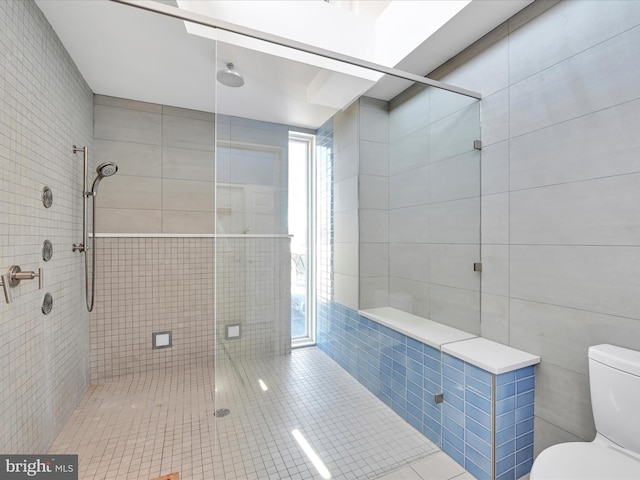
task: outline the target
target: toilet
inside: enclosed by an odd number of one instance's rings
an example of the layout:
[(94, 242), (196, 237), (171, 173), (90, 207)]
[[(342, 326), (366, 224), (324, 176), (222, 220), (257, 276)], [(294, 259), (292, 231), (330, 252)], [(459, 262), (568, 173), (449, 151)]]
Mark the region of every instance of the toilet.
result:
[(596, 430), (596, 438), (591, 442), (574, 442), (555, 445), (544, 450), (535, 460), (530, 475), (530, 480), (546, 480), (550, 479), (567, 480), (588, 480), (640, 479), (640, 352), (611, 345), (605, 344), (590, 347), (588, 353), (590, 388), (593, 412)]

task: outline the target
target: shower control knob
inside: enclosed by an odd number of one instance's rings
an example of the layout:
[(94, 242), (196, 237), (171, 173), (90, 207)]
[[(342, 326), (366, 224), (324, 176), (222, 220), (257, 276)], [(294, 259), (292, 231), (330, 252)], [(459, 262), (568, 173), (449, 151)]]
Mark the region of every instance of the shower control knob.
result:
[(8, 304), (12, 302), (12, 298), (11, 293), (9, 287), (10, 287), (8, 274), (2, 274), (1, 279), (3, 290), (4, 295), (6, 303)]
[(9, 286), (14, 287), (20, 284), (21, 280), (31, 280), (37, 278), (39, 279), (39, 289), (41, 289), (43, 284), (43, 279), (42, 268), (39, 268), (37, 272), (33, 271), (22, 271), (20, 267), (15, 265), (8, 270), (7, 275)]

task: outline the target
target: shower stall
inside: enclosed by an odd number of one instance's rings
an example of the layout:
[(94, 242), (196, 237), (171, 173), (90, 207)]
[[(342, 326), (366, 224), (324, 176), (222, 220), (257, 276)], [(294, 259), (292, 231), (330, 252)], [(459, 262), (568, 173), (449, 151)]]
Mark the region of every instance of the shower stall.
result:
[[(108, 28), (126, 39), (142, 27), (159, 35), (127, 46), (138, 56), (126, 81), (137, 83), (124, 97), (121, 86), (94, 92), (94, 138), (89, 160), (99, 170), (93, 188), (84, 196), (93, 200), (100, 180), (119, 172), (100, 186), (100, 195), (89, 221), (93, 234), (77, 247), (87, 257), (96, 256), (85, 280), (98, 286), (86, 300), (90, 312), (90, 366), (92, 395), (80, 409), (94, 402), (99, 412), (93, 421), (107, 441), (97, 449), (121, 452), (115, 438), (131, 435), (128, 445), (143, 446), (150, 456), (134, 459), (133, 479), (181, 471), (184, 478), (369, 478), (430, 454), (441, 445), (408, 419), (409, 399), (393, 397), (381, 360), (366, 356), (370, 343), (382, 338), (362, 337), (356, 317), (360, 309), (389, 306), (477, 334), (480, 326), (480, 280), (470, 266), (480, 260), (480, 204), (479, 95), (469, 91), (340, 54), (211, 21), (205, 12), (193, 12), (154, 2), (78, 2), (74, 7), (115, 22)], [(303, 269), (292, 259), (289, 198), (290, 138), (296, 135), (312, 139), (313, 157), (305, 169), (310, 188), (302, 210), (308, 212)], [(81, 478), (89, 478), (102, 467), (99, 453), (72, 426), (90, 423), (77, 412), (51, 451), (80, 454)], [(305, 332), (305, 343), (318, 347), (292, 350), (292, 277), (306, 275), (305, 315), (315, 324)], [(154, 87), (163, 75), (171, 76), (173, 91), (167, 94)], [(351, 386), (352, 379), (336, 362), (354, 375), (369, 391)], [(360, 345), (355, 351), (345, 348), (344, 337)], [(139, 433), (149, 424), (158, 426), (154, 433)], [(181, 38), (182, 51), (168, 38)]]

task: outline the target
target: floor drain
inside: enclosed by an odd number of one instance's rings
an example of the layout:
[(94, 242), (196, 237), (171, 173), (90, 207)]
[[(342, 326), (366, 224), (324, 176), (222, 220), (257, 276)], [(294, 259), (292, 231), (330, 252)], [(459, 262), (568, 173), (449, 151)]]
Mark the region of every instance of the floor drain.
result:
[(222, 408), (220, 409), (215, 410), (214, 415), (216, 417), (224, 417), (230, 414), (230, 410), (226, 408)]

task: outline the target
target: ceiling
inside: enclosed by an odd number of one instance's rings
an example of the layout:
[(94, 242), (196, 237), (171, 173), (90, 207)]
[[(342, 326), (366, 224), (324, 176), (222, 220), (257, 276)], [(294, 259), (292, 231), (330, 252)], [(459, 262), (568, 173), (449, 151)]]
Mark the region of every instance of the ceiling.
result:
[[(388, 101), (408, 86), (410, 82), (395, 79), (244, 37), (211, 29), (190, 34), (182, 21), (106, 0), (36, 0), (94, 93), (225, 114), (315, 129), (362, 94)], [(427, 74), (529, 4), (533, 0), (413, 1), (318, 0), (282, 1), (163, 0), (165, 4), (190, 8), (225, 21), (256, 29), (264, 24), (264, 31), (283, 36), (301, 42), (421, 75)], [(215, 82), (215, 73), (231, 61), (246, 79), (242, 88), (230, 88)], [(422, 15), (402, 10), (439, 3), (451, 10), (437, 24), (430, 25), (431, 16)]]

